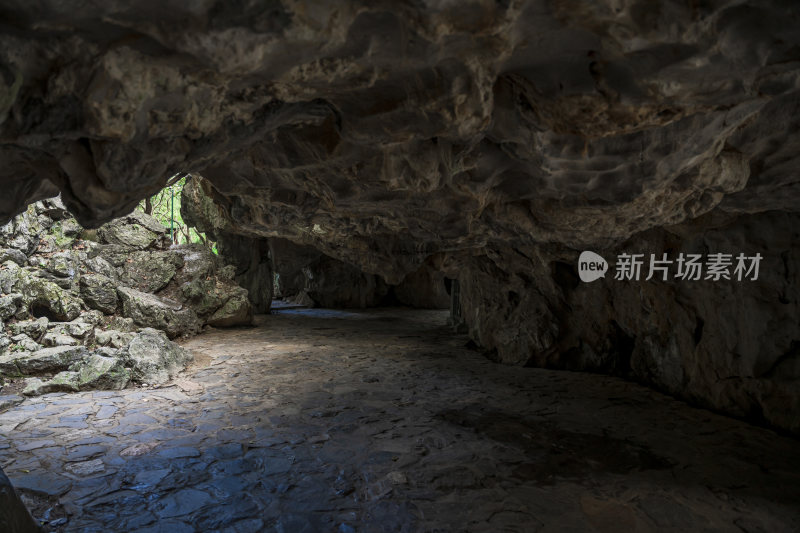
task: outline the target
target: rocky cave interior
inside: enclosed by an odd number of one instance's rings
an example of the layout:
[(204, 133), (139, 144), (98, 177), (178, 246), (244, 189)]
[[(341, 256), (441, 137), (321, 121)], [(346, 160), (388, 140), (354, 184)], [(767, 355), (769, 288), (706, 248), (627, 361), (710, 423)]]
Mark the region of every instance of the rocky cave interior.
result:
[[(0, 469), (0, 531), (475, 531), (800, 531), (800, 64), (800, 6), (789, 0), (718, 0), (305, 1), (265, 0), (28, 2), (0, 1), (0, 224), (0, 313), (9, 338), (0, 345)], [(135, 208), (178, 173), (189, 176), (181, 193), (181, 217), (217, 244), (218, 256), (200, 245), (173, 245), (164, 226)], [(126, 437), (126, 418), (140, 416), (165, 427), (178, 422), (141, 409), (149, 405), (200, 406), (175, 447)], [(231, 379), (226, 393), (262, 403), (244, 416), (227, 403), (230, 426), (202, 428), (203, 404), (220, 385), (208, 376), (215, 368)], [(725, 276), (680, 279), (678, 256), (730, 254)], [(604, 278), (582, 281), (579, 256), (589, 250), (609, 261)], [(209, 488), (234, 461), (243, 462), (250, 485)], [(622, 280), (616, 275), (625, 254), (643, 254), (642, 277)], [(282, 380), (291, 372), (309, 404), (295, 413)], [(742, 279), (734, 269), (737, 255), (760, 258), (759, 271)], [(400, 434), (421, 427), (408, 446), (386, 445), (384, 432)], [(668, 259), (667, 273), (648, 276), (651, 258)], [(344, 398), (355, 403), (328, 419), (323, 410)], [(308, 386), (342, 380), (321, 399)], [(163, 354), (161, 368), (146, 367), (153, 351)], [(291, 452), (291, 467), (268, 473)], [(392, 404), (374, 405), (395, 386)], [(161, 481), (133, 483), (163, 470)], [(96, 450), (73, 461), (76, 447)], [(363, 440), (348, 440), (361, 424)], [(353, 488), (336, 488), (349, 474)], [(235, 444), (240, 455), (219, 456)]]

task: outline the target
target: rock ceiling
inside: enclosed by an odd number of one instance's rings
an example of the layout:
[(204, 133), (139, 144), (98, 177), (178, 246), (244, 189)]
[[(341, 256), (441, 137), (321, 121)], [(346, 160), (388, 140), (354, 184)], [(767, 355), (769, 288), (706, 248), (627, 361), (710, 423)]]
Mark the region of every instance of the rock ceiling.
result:
[(192, 2), (53, 2), (3, 2), (0, 19), (0, 178), (7, 192), (0, 199), (0, 218), (6, 219), (30, 202), (58, 191), (83, 224), (94, 225), (127, 211), (176, 172), (195, 172), (208, 179), (232, 226), (243, 234), (286, 237), (396, 281), (434, 252), (475, 249), (493, 243), (515, 246), (553, 242), (573, 247), (610, 246), (644, 229), (678, 223), (713, 210), (735, 214), (797, 209), (800, 186), (800, 9), (792, 2), (563, 1), (457, 2)]

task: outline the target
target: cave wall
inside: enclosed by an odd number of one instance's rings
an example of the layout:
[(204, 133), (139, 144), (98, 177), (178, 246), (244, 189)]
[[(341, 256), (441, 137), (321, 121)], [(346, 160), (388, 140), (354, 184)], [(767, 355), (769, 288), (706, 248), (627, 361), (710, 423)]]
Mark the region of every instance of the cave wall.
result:
[(230, 233), (220, 232), (212, 235), (217, 244), (219, 253), (236, 268), (235, 281), (248, 291), (248, 297), (255, 313), (269, 313), (273, 297), (273, 270), (269, 244), (266, 239), (249, 237)]
[(615, 374), (633, 379), (701, 406), (800, 433), (800, 332), (797, 327), (800, 308), (800, 215), (774, 212), (754, 216), (736, 217), (709, 215), (693, 222), (641, 232), (615, 248), (593, 250), (612, 263), (620, 253), (640, 253), (676, 259), (679, 254), (740, 253), (763, 256), (757, 280), (737, 280), (731, 267), (732, 280), (675, 280), (676, 264), (665, 282), (659, 272), (648, 282), (649, 261), (645, 260), (640, 280), (617, 280), (613, 263), (605, 277), (585, 284), (578, 277), (578, 251), (556, 246), (488, 250), (487, 255), (447, 257), (444, 261), (449, 275), (459, 276), (463, 317), (473, 338), (495, 359), (502, 363)]
[(450, 297), (444, 275), (440, 265), (436, 264), (435, 258), (431, 257), (415, 271), (410, 273), (398, 284), (392, 287), (393, 295), (398, 303), (416, 308), (429, 309), (448, 309), (450, 305)]

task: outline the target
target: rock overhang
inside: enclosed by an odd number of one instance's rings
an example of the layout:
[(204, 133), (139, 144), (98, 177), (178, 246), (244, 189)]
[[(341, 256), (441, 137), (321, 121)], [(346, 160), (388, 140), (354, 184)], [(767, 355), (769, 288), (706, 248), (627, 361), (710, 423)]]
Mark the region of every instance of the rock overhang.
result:
[(90, 8), (49, 3), (35, 10), (23, 4), (6, 8), (2, 32), (2, 180), (10, 185), (0, 209), (7, 218), (26, 203), (60, 190), (66, 203), (83, 224), (94, 225), (127, 211), (177, 171), (194, 171), (208, 178), (239, 233), (289, 238), (393, 279), (402, 277), (434, 252), (478, 248), (493, 242), (515, 245), (554, 242), (576, 248), (612, 245), (651, 227), (675, 224), (715, 209), (735, 213), (796, 209), (798, 135), (800, 62), (797, 8), (786, 2), (726, 3), (695, 7), (679, 2), (475, 2), (454, 4), (435, 2), (419, 5), (345, 2), (327, 6), (285, 2), (228, 7), (219, 1), (193, 5), (107, 2)]

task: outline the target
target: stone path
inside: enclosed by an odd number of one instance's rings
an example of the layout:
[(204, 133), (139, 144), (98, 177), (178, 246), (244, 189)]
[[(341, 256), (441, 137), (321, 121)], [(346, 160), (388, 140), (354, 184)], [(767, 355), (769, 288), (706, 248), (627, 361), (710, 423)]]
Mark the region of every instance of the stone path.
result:
[(185, 343), (197, 356), (196, 366), (171, 385), (158, 389), (49, 395), (27, 400), (0, 413), (0, 466), (56, 531), (272, 532), (499, 531), (708, 531), (765, 532), (800, 531), (800, 447), (797, 440), (700, 410), (636, 385), (609, 377), (498, 366), (465, 347), (466, 337), (449, 334), (441, 312), (390, 310), (351, 312), (288, 309), (259, 319), (258, 328), (208, 332)]

